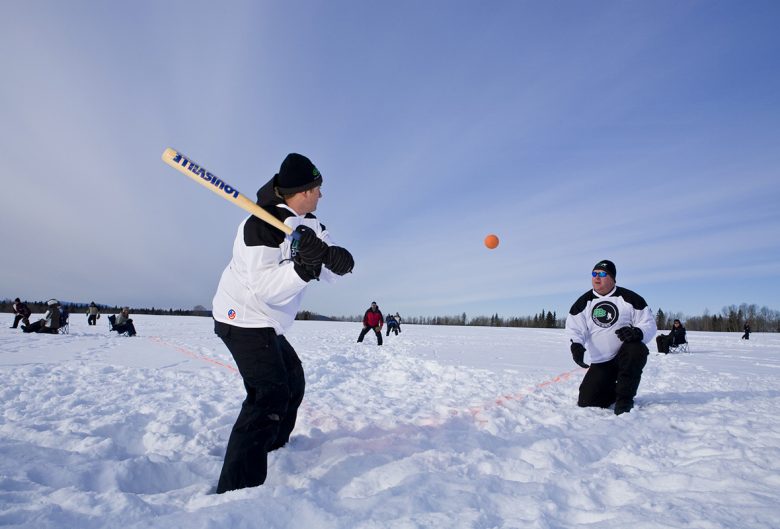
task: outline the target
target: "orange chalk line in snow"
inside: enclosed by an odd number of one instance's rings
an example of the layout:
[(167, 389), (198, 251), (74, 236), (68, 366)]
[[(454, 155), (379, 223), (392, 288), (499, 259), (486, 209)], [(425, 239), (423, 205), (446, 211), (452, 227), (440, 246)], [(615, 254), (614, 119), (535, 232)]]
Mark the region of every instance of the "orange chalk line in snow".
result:
[[(477, 423), (483, 426), (489, 421), (477, 416), (482, 412), (493, 406), (503, 406), (512, 401), (519, 401), (536, 391), (541, 390), (561, 382), (567, 381), (576, 373), (585, 370), (582, 368), (576, 368), (563, 373), (513, 394), (507, 394), (498, 397), (494, 400), (478, 406), (469, 407), (465, 411), (472, 416)], [(214, 359), (194, 352), (182, 346), (170, 343), (158, 337), (150, 336), (149, 339), (160, 344), (170, 347), (192, 358), (217, 365), (233, 372), (238, 373), (237, 368)], [(454, 417), (461, 414), (465, 410), (459, 409), (450, 409), (449, 414)], [(428, 425), (433, 425), (441, 422), (432, 418), (423, 421)]]
[(238, 373), (238, 369), (231, 365), (223, 363), (219, 361), (201, 354), (196, 353), (182, 346), (170, 343), (158, 337), (150, 336), (149, 339), (160, 344), (168, 346), (188, 356), (198, 360), (214, 364), (234, 372)]
[[(501, 395), (494, 400), (477, 406), (471, 406), (465, 410), (479, 425), (483, 426), (488, 423), (487, 419), (478, 417), (479, 414), (494, 406), (503, 406), (512, 401), (519, 401), (531, 394), (561, 382), (567, 381), (577, 372), (586, 371), (582, 368), (576, 368), (563, 373), (513, 394)], [(460, 415), (464, 410), (459, 409), (451, 409), (448, 413), (453, 417)], [(426, 425), (434, 425), (438, 421), (435, 419), (429, 419)]]

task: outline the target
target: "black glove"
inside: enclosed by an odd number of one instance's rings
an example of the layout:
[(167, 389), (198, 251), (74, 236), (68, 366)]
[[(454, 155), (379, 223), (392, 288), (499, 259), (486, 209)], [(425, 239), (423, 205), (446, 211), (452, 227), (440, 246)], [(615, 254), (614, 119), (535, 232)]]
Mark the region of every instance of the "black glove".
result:
[(322, 240), (318, 238), (314, 230), (304, 225), (299, 225), (295, 230), (298, 235), (297, 240), (293, 240), (292, 244), (294, 269), (301, 279), (308, 282), (314, 279), (318, 280), (323, 262), (328, 253), (328, 246)]
[(304, 225), (299, 225), (295, 231), (299, 234), (297, 241), (293, 240), (293, 262), (300, 263), (311, 266), (321, 265), (328, 252), (328, 245), (321, 240), (312, 229)]
[(574, 362), (581, 367), (588, 369), (590, 366), (584, 362), (584, 354), (586, 350), (582, 344), (578, 343), (572, 343), (570, 348)]
[(615, 331), (616, 334), (621, 341), (626, 343), (633, 342), (641, 341), (643, 338), (643, 334), (642, 330), (636, 327), (630, 326), (625, 326)]
[(309, 265), (296, 262), (294, 264), (294, 269), (301, 279), (308, 282), (314, 279), (319, 280), (320, 275), (322, 266), (321, 263), (316, 265)]
[(336, 246), (329, 246), (327, 255), (322, 263), (332, 272), (340, 276), (344, 275), (347, 273), (351, 272), (354, 266), (354, 261), (352, 255), (344, 248)]

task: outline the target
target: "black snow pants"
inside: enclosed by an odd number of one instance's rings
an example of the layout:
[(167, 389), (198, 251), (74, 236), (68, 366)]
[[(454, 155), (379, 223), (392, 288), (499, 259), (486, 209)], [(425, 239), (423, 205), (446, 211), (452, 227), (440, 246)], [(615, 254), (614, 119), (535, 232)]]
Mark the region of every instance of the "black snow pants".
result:
[(45, 327), (44, 320), (39, 320), (27, 326), (22, 325), (22, 329), (24, 333), (39, 333), (58, 334), (58, 330), (49, 327)]
[(645, 344), (641, 342), (632, 342), (623, 344), (615, 358), (606, 362), (591, 364), (579, 388), (578, 407), (588, 407), (592, 406), (606, 408), (615, 402), (615, 413), (630, 410), (633, 406), (633, 401), (639, 386), (643, 369), (646, 364), (649, 351)]
[(670, 347), (670, 337), (666, 335), (660, 335), (656, 337), (657, 349), (659, 353), (663, 353), (668, 354)]
[(278, 336), (272, 328), (241, 328), (215, 321), (215, 332), (224, 342), (234, 359), (242, 377), (247, 394), (230, 435), (216, 493), (262, 485), (267, 477), (267, 454), (287, 443), (296, 421), (298, 409), (303, 399), (305, 384), (303, 368), (295, 350), (283, 336)]
[(92, 326), (96, 325), (96, 321), (97, 317), (96, 313), (95, 315), (89, 314), (87, 318), (88, 322), (88, 325)]
[(378, 346), (383, 344), (383, 340), (380, 327), (373, 328), (365, 326), (362, 330), (359, 336), (357, 341), (358, 343), (362, 342), (367, 333), (371, 330), (375, 331)]
[(28, 317), (29, 316), (25, 316), (22, 314), (16, 314), (12, 328), (17, 328), (20, 321), (25, 325), (29, 326), (30, 324)]
[(132, 320), (131, 318), (124, 323), (119, 325), (115, 325), (112, 330), (116, 331), (120, 334), (127, 332), (129, 336), (134, 336), (137, 334)]

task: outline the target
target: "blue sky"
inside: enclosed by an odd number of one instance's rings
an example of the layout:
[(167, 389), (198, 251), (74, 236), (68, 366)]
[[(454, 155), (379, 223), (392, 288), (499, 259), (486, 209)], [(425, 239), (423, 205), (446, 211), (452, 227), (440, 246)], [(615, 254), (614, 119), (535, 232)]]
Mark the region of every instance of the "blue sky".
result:
[[(159, 156), (167, 146), (181, 150), (250, 197), (275, 173), (287, 152), (307, 154), (324, 174), (323, 198), (317, 213), (338, 243), (354, 252), (356, 271), (338, 284), (313, 284), (308, 290), (303, 308), (330, 315), (361, 314), (372, 300), (401, 315), (530, 315), (546, 308), (562, 315), (590, 284), (590, 267), (604, 257), (617, 263), (619, 284), (642, 294), (653, 309), (697, 314), (744, 302), (780, 309), (780, 4), (776, 2), (574, 2), (345, 2), (84, 2), (29, 1), (7, 3), (0, 25), (0, 176), (0, 239), (3, 250), (0, 297), (47, 298), (160, 307), (209, 306), (243, 212), (197, 186), (162, 163)], [(489, 252), (481, 242), (491, 232), (502, 238), (499, 248)]]

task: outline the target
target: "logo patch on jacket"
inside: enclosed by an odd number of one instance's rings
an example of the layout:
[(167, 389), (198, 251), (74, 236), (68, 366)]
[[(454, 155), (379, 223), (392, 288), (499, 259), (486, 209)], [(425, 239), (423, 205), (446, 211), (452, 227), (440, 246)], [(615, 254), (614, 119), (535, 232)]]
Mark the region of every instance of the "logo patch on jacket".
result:
[(235, 319), (236, 315), (237, 315), (236, 311), (233, 309), (229, 309), (227, 313), (228, 318), (231, 320)]
[(601, 301), (593, 306), (592, 313), (592, 319), (595, 324), (603, 328), (612, 326), (618, 320), (619, 313), (616, 305), (608, 301)]

